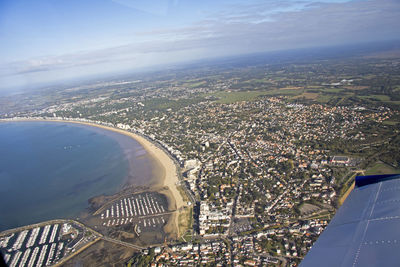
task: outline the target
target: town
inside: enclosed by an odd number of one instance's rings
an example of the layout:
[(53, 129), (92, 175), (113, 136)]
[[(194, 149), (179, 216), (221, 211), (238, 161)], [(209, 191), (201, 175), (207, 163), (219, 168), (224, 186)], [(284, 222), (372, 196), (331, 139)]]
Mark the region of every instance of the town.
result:
[[(400, 83), (389, 85), (391, 91), (385, 95), (388, 88), (374, 86), (381, 82), (389, 65), (393, 67), (393, 62), (377, 59), (365, 62), (362, 72), (354, 62), (316, 63), (289, 65), (281, 64), (255, 67), (250, 70), (242, 66), (227, 72), (216, 67), (215, 71), (181, 72), (179, 78), (169, 74), (151, 79), (137, 77), (121, 81), (82, 86), (55, 96), (53, 103), (43, 103), (29, 110), (2, 112), (2, 118), (9, 120), (22, 118), (72, 120), (102, 124), (130, 131), (144, 136), (164, 149), (180, 166), (180, 187), (191, 211), (183, 214), (179, 226), (181, 235), (179, 240), (162, 244), (152, 244), (127, 259), (126, 264), (140, 266), (177, 266), (214, 264), (218, 266), (242, 265), (251, 266), (296, 266), (306, 254), (351, 190), (355, 176), (399, 171), (399, 134), (400, 110), (397, 98)], [(122, 198), (100, 210), (98, 227), (107, 227), (135, 223), (135, 233), (140, 236), (140, 229), (163, 226), (165, 222), (163, 215), (168, 209), (152, 195), (144, 194), (133, 197)], [(393, 72), (398, 82), (400, 61), (396, 60), (397, 64)], [(343, 66), (347, 73), (335, 73), (334, 67)], [(16, 256), (8, 256), (11, 262), (25, 256)]]

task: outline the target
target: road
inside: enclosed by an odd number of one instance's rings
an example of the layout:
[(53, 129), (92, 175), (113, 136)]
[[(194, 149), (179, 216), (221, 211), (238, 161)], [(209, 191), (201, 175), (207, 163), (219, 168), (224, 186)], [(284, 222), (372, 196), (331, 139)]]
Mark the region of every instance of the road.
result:
[(143, 247), (139, 246), (129, 243), (115, 239), (104, 236), (102, 236), (101, 239), (105, 241), (111, 242), (116, 244), (128, 247), (140, 250), (146, 249)]

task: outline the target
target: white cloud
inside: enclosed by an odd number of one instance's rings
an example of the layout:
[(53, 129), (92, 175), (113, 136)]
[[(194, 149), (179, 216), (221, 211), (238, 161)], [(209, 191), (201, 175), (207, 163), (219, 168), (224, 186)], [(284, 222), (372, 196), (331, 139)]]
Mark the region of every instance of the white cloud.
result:
[(230, 10), (215, 14), (207, 19), (185, 27), (169, 29), (162, 28), (136, 34), (140, 41), (126, 45), (93, 51), (88, 51), (74, 54), (48, 57), (12, 63), (0, 66), (0, 76), (6, 76), (62, 70), (68, 71), (77, 68), (83, 71), (94, 71), (100, 69), (116, 70), (126, 68), (137, 68), (159, 64), (170, 63), (201, 58), (283, 49), (384, 40), (399, 38), (400, 34), (400, 2), (393, 0), (370, 0), (339, 3), (316, 3), (309, 5), (302, 1), (297, 2), (289, 1), (273, 2), (251, 5), (232, 6)]

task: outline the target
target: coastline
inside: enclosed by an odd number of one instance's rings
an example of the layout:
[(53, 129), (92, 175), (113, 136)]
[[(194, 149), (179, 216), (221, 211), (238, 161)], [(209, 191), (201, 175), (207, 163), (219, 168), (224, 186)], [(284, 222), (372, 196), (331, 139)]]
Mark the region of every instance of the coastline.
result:
[(0, 122), (34, 121), (72, 123), (95, 127), (114, 132), (127, 136), (137, 141), (144, 148), (155, 165), (157, 179), (155, 185), (153, 185), (151, 189), (155, 191), (162, 192), (168, 198), (169, 208), (170, 210), (174, 211), (173, 219), (175, 227), (168, 226), (168, 232), (177, 238), (179, 235), (179, 230), (178, 219), (180, 210), (186, 205), (177, 187), (179, 180), (177, 172), (177, 168), (174, 162), (166, 152), (142, 136), (125, 130), (90, 122), (69, 120), (51, 119), (21, 119), (23, 118), (15, 120), (0, 120)]

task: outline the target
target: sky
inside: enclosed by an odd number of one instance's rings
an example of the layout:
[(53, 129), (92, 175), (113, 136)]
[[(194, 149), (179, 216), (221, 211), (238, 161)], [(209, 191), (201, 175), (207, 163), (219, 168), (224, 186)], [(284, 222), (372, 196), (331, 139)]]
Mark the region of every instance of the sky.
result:
[(33, 84), (53, 82), (84, 76), (149, 69), (153, 67), (219, 57), (280, 50), (339, 45), (400, 39), (400, 0), (263, 0), (199, 0), (56, 0), (0, 0), (0, 91), (16, 87), (28, 87)]

